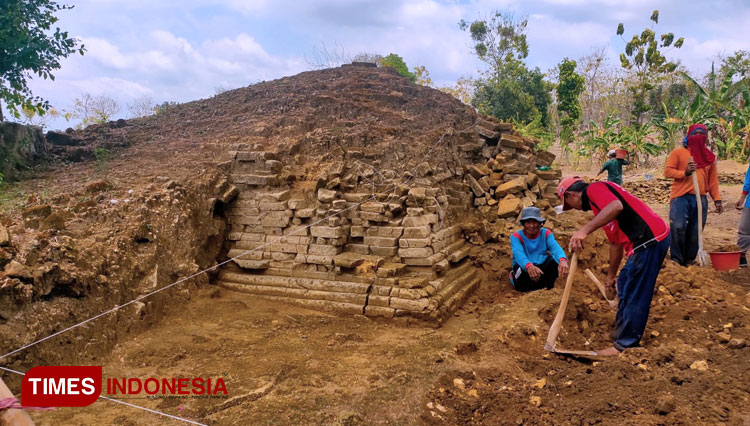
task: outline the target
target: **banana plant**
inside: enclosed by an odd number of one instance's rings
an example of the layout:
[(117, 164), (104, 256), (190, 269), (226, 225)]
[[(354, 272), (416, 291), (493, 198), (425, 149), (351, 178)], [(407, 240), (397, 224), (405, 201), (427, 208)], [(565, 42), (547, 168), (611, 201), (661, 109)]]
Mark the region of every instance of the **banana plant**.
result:
[(715, 82), (715, 73), (712, 65), (712, 70), (709, 76), (709, 82), (708, 87), (704, 87), (686, 73), (681, 71), (679, 73), (682, 77), (695, 87), (697, 94), (703, 98), (709, 105), (713, 113), (718, 117), (727, 117), (731, 112), (731, 106), (743, 89), (747, 87), (748, 83), (748, 79), (744, 78), (736, 82), (732, 81), (735, 71), (730, 68), (717, 90)]
[(666, 103), (662, 102), (663, 114), (654, 114), (652, 117), (652, 125), (661, 132), (661, 143), (658, 149), (662, 152), (669, 152), (674, 146), (677, 141), (681, 138), (685, 131), (685, 126), (680, 118), (671, 115)]
[(624, 134), (619, 130), (621, 122), (619, 118), (611, 114), (608, 114), (601, 126), (593, 120), (590, 121), (590, 129), (582, 133), (583, 138), (578, 145), (578, 155), (581, 157), (587, 157), (591, 159), (596, 156), (604, 156), (609, 149), (627, 145)]
[(654, 132), (649, 122), (641, 124), (633, 123), (629, 127), (625, 128), (623, 137), (621, 139), (621, 148), (625, 148), (622, 143), (627, 143), (627, 147), (633, 154), (632, 160), (635, 162), (639, 161), (641, 155), (643, 160), (647, 160), (649, 156), (654, 156), (660, 154), (660, 145), (654, 144), (650, 135)]

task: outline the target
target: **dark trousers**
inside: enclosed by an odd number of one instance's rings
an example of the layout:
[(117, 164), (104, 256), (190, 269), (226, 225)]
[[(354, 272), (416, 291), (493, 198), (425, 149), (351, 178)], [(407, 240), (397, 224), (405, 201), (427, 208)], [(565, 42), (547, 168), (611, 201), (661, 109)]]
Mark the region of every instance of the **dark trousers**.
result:
[(667, 252), (670, 246), (670, 235), (664, 240), (657, 244), (630, 256), (618, 277), (617, 284), (617, 290), (619, 301), (616, 317), (616, 339), (614, 346), (621, 351), (629, 347), (637, 346), (642, 338), (648, 318), (656, 281)]
[(511, 273), (511, 283), (516, 290), (523, 292), (538, 290), (543, 288), (552, 289), (559, 274), (558, 269), (558, 263), (549, 255), (543, 263), (534, 265), (542, 270), (543, 274), (537, 281), (533, 281), (523, 266), (514, 264)]
[[(671, 259), (684, 266), (693, 262), (696, 258), (698, 250), (698, 219), (696, 198), (694, 194), (686, 194), (682, 196), (674, 199), (670, 203), (669, 218), (670, 222), (671, 248), (670, 246)], [(705, 227), (708, 210), (707, 196), (702, 194), (701, 199), (703, 216), (702, 217), (702, 227)]]

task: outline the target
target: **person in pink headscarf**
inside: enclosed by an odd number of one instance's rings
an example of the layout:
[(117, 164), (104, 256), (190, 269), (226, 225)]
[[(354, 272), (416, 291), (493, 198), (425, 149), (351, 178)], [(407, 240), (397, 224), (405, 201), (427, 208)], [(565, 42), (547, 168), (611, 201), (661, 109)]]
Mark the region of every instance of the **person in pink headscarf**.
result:
[(707, 146), (707, 130), (704, 124), (693, 124), (689, 129), (682, 146), (672, 151), (667, 159), (664, 173), (666, 177), (673, 179), (670, 196), (670, 207), (669, 216), (672, 239), (670, 249), (671, 259), (684, 266), (693, 262), (697, 256), (698, 248), (698, 214), (696, 198), (692, 174), (696, 174), (701, 198), (702, 210), (702, 220), (701, 227), (705, 227), (708, 210), (707, 193), (713, 200), (717, 214), (724, 211), (720, 197), (716, 157)]

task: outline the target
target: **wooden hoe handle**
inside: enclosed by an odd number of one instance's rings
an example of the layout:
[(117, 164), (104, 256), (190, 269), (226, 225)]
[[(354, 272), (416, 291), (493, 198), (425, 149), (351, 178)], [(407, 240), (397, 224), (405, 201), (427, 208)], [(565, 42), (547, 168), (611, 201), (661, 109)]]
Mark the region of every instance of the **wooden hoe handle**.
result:
[(572, 287), (573, 277), (577, 268), (578, 254), (574, 253), (571, 260), (569, 272), (563, 293), (560, 307), (554, 320), (550, 328), (545, 347), (548, 351), (554, 352), (556, 344), (556, 340), (560, 332), (565, 311), (566, 310)]

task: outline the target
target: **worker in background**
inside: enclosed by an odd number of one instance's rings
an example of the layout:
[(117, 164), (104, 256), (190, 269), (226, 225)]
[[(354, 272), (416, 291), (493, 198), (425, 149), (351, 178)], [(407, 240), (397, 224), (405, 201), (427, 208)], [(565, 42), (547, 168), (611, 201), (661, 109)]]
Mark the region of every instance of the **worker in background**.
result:
[(740, 259), (740, 266), (745, 267), (748, 265), (747, 260), (747, 252), (750, 251), (750, 197), (747, 196), (750, 191), (750, 164), (746, 173), (741, 195), (734, 205), (737, 209), (742, 211), (739, 222), (738, 229), (738, 237), (737, 244), (742, 252)]
[(598, 176), (606, 170), (608, 172), (608, 176), (607, 180), (616, 183), (621, 186), (623, 182), (622, 177), (622, 169), (623, 165), (630, 165), (629, 161), (625, 159), (620, 159), (616, 158), (616, 151), (611, 149), (608, 153), (609, 160), (604, 163), (601, 169), (597, 175)]
[(527, 207), (522, 210), (520, 222), (524, 229), (515, 232), (511, 235), (510, 240), (513, 256), (513, 265), (510, 275), (510, 282), (516, 290), (524, 292), (545, 288), (552, 289), (558, 276), (566, 276), (568, 272), (568, 264), (567, 257), (550, 230), (542, 227), (546, 220), (542, 216), (540, 210), (535, 207)]
[(670, 250), (671, 259), (683, 266), (689, 265), (695, 260), (698, 250), (698, 217), (697, 204), (692, 174), (696, 174), (701, 197), (702, 213), (702, 219), (701, 228), (705, 227), (708, 210), (707, 193), (714, 201), (716, 212), (721, 213), (723, 209), (722, 202), (720, 198), (716, 157), (706, 146), (707, 138), (707, 128), (702, 124), (693, 124), (689, 129), (682, 146), (673, 150), (667, 158), (664, 173), (667, 178), (674, 179), (671, 188), (669, 217), (672, 240)]
[[(637, 346), (642, 338), (648, 318), (656, 280), (670, 244), (669, 229), (664, 221), (643, 202), (616, 184), (609, 182), (597, 182), (587, 183), (578, 176), (564, 178), (557, 187), (557, 195), (563, 202), (563, 210), (575, 209), (594, 212), (594, 217), (571, 236), (568, 250), (581, 253), (587, 236), (599, 228), (603, 229), (610, 243), (609, 267), (605, 283), (609, 290), (616, 284), (619, 301), (616, 317), (616, 339), (612, 347), (597, 351), (597, 355), (615, 355), (627, 348)], [(624, 253), (628, 258), (618, 277), (618, 271)]]

